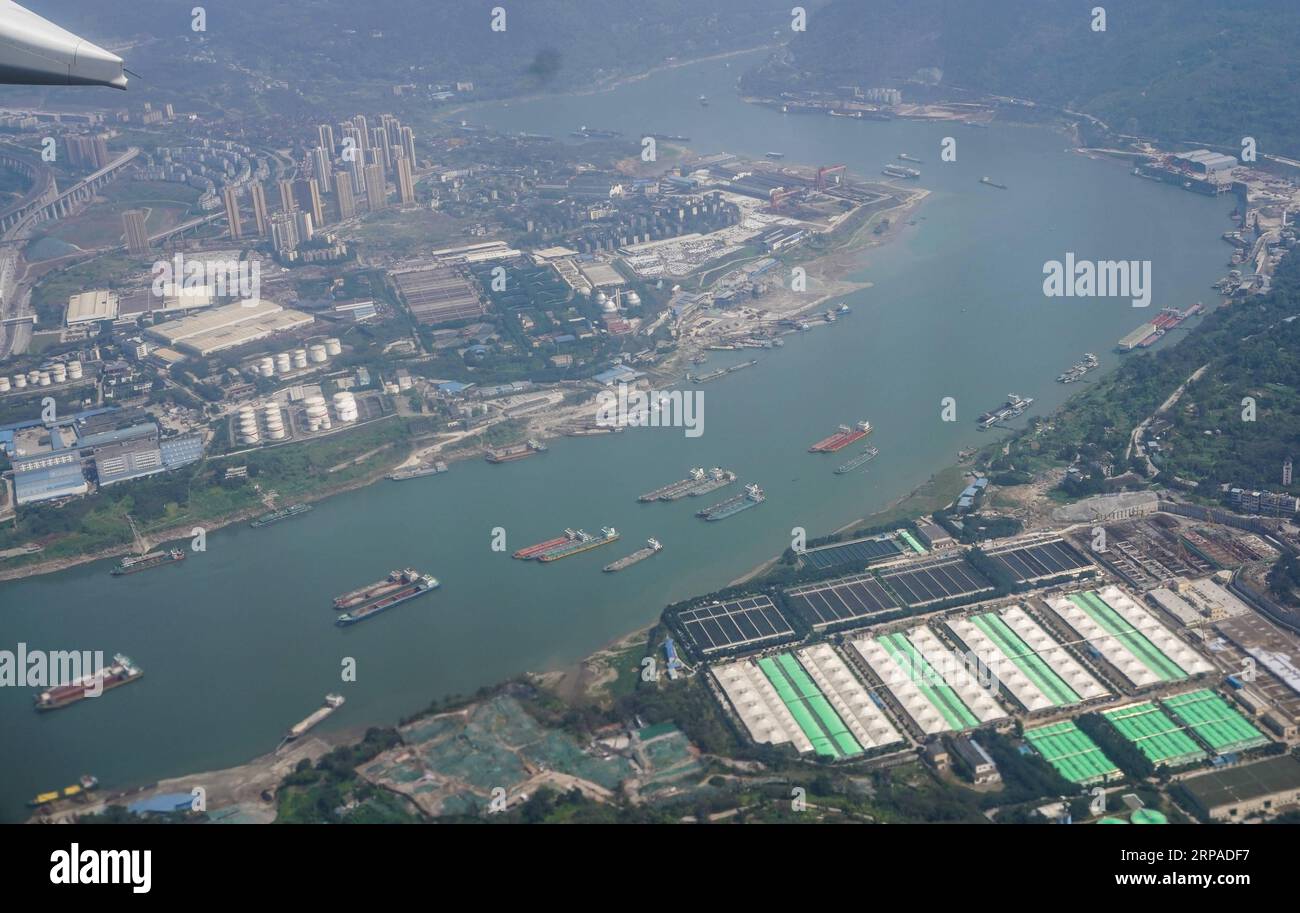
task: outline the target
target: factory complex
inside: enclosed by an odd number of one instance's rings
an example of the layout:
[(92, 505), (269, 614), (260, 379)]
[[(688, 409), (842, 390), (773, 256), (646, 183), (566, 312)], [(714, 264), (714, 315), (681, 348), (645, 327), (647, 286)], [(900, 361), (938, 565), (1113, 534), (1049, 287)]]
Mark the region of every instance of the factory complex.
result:
[[(989, 739), (1009, 740), (1024, 755), (1038, 759), (1075, 787), (1113, 789), (1163, 770), (1174, 775), (1169, 798), (1189, 814), (1223, 821), (1270, 813), (1300, 795), (1300, 763), (1275, 757), (1298, 743), (1294, 715), (1300, 704), (1300, 677), (1288, 676), (1269, 652), (1254, 650), (1279, 668), (1267, 680), (1244, 684), (1226, 639), (1206, 627), (1260, 617), (1216, 576), (1166, 578), (1145, 589), (1115, 582), (1073, 531), (1025, 535), (987, 549), (961, 549), (928, 520), (926, 525), (823, 545), (798, 555), (798, 566), (816, 580), (789, 586), (759, 586), (724, 600), (704, 599), (669, 608), (664, 617), (680, 650), (700, 662), (715, 698), (738, 731), (757, 744), (828, 762), (889, 766), (917, 753), (942, 772), (952, 760), (972, 785), (988, 787), (1001, 781)], [(1235, 813), (1225, 805), (1240, 794)]]

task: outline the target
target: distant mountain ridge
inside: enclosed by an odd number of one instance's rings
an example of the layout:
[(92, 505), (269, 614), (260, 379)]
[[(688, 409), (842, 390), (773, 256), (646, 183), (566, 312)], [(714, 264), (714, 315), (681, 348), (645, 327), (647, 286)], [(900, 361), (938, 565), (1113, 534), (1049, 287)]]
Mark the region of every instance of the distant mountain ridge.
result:
[[(1101, 0), (1092, 3), (1059, 0), (832, 0), (825, 8), (809, 12), (807, 32), (797, 35), (783, 53), (746, 76), (746, 89), (757, 91), (781, 86), (806, 88), (842, 85), (900, 85), (930, 67), (940, 72), (943, 85), (1031, 99), (1095, 115), (1117, 131), (1172, 140), (1238, 145), (1243, 136), (1255, 136), (1263, 151), (1300, 155), (1300, 55), (1300, 5), (1293, 0)], [(1093, 6), (1106, 9), (1106, 32), (1091, 31)]]

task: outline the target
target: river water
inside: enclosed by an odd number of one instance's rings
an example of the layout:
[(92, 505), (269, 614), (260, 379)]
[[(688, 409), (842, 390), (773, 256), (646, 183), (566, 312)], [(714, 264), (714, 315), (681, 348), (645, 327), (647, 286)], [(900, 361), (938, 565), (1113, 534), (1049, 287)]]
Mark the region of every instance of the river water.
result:
[[(208, 550), (179, 565), (114, 580), (107, 561), (0, 586), (0, 648), (86, 649), (128, 653), (146, 670), (141, 681), (52, 714), (33, 712), (31, 688), (0, 688), (0, 821), (22, 818), (26, 799), (92, 771), (111, 790), (240, 763), (274, 747), (282, 733), (336, 690), (348, 700), (322, 729), (392, 722), (437, 698), (579, 659), (617, 636), (652, 621), (665, 604), (721, 586), (788, 546), (793, 526), (816, 537), (884, 506), (954, 461), (957, 450), (988, 441), (973, 420), (1013, 391), (1036, 398), (1033, 414), (1045, 414), (1073, 391), (1053, 379), (1088, 350), (1113, 367), (1115, 341), (1150, 316), (1124, 299), (1044, 298), (1042, 264), (1073, 251), (1080, 259), (1140, 259), (1154, 264), (1154, 308), (1214, 300), (1209, 284), (1223, 272), (1228, 249), (1218, 238), (1232, 204), (1134, 178), (1123, 167), (1073, 154), (1060, 134), (1044, 129), (857, 122), (828, 117), (790, 116), (740, 102), (732, 88), (743, 58), (666, 70), (603, 94), (494, 105), (464, 115), (477, 124), (563, 136), (577, 126), (688, 135), (696, 152), (785, 153), (787, 162), (839, 164), (871, 177), (903, 150), (925, 160), (921, 185), (933, 191), (912, 224), (888, 245), (864, 253), (858, 278), (874, 285), (849, 297), (854, 314), (829, 327), (787, 338), (785, 349), (759, 355), (760, 365), (705, 385), (704, 434), (694, 439), (673, 428), (639, 429), (611, 437), (556, 440), (545, 455), (513, 464), (457, 463), (447, 475), (373, 486), (321, 502), (311, 514), (258, 531), (236, 525), (208, 535)], [(721, 523), (693, 518), (701, 499), (640, 506), (637, 494), (713, 464), (728, 467), (767, 489), (767, 503)], [(439, 576), (442, 590), (349, 630), (334, 627), (330, 597), (408, 564)], [(619, 527), (623, 541), (550, 566), (519, 562), (491, 549), (493, 527), (505, 528), (509, 552), (578, 525), (594, 532), (603, 524)], [(833, 457), (806, 454), (809, 443), (860, 417), (870, 419), (881, 455), (862, 472), (837, 477), (831, 470), (857, 447)], [(650, 535), (666, 544), (661, 554), (617, 575), (601, 574), (603, 564), (638, 547)], [(940, 422), (940, 400), (956, 397), (959, 422)], [(940, 141), (957, 138), (957, 162), (939, 164)], [(357, 662), (357, 682), (339, 681), (344, 658)], [(753, 356), (721, 352), (709, 368)], [(1000, 191), (977, 183), (983, 174), (1010, 187)]]

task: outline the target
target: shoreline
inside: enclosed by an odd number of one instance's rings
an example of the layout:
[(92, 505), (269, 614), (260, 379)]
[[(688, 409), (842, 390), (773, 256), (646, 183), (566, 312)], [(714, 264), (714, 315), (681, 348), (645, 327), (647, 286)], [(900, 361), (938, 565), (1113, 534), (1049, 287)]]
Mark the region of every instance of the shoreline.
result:
[[(845, 278), (860, 266), (854, 262), (863, 252), (895, 242), (908, 222), (893, 215), (918, 211), (929, 196), (929, 191), (904, 188), (911, 194), (896, 205), (872, 214), (840, 241), (809, 258), (795, 260), (808, 271), (811, 280), (824, 284), (826, 289), (810, 300), (780, 313), (794, 318), (820, 309), (828, 303), (872, 286), (870, 282), (852, 282)], [(445, 453), (447, 447), (481, 435), (493, 426), (488, 425), (471, 432), (456, 434), (441, 442), (411, 446), (401, 458), (369, 476), (320, 493), (312, 493), (294, 499), (295, 503), (314, 503), (383, 481), (395, 470), (438, 458), (449, 464), (480, 456), (485, 446), (482, 442)], [(55, 573), (85, 564), (131, 554), (133, 545), (126, 543), (91, 553), (55, 558), (7, 568), (0, 564), (0, 583)], [(591, 416), (588, 402), (533, 416), (520, 416), (525, 426), (521, 437), (546, 441), (566, 436), (564, 429)], [(263, 505), (212, 518), (193, 518), (180, 525), (153, 532), (147, 538), (156, 545), (189, 538), (191, 529), (199, 524), (209, 533), (248, 520), (272, 508)], [(680, 342), (678, 350), (652, 372), (676, 384), (685, 382), (690, 357), (704, 351), (707, 339)], [(888, 230), (877, 236), (868, 231), (885, 217), (892, 217)], [(706, 273), (719, 269), (705, 265), (699, 272)], [(793, 330), (779, 335), (794, 335)]]
[[(609, 683), (603, 677), (609, 670), (602, 662), (631, 647), (660, 622), (658, 615), (630, 631), (616, 637), (587, 656), (540, 670), (520, 673), (553, 693), (571, 692), (583, 697)], [(928, 479), (890, 502), (877, 511), (841, 526), (836, 533), (891, 521), (891, 517), (908, 510), (916, 514), (909, 506), (929, 497), (938, 497), (937, 489), (947, 483), (953, 475), (960, 476), (971, 469), (971, 462), (955, 460), (936, 469)], [(908, 223), (904, 218), (893, 219), (888, 231), (881, 236), (870, 236), (869, 227), (880, 216), (919, 207), (926, 197), (921, 196), (876, 214), (850, 233), (846, 245), (822, 253), (808, 263), (840, 258), (848, 259), (866, 249), (886, 244), (895, 239)], [(355, 741), (365, 726), (354, 727), (313, 737), (332, 746)], [(371, 478), (358, 480), (341, 489), (301, 500), (315, 501), (364, 487), (384, 478), (389, 469), (379, 471)], [(780, 560), (779, 555), (759, 564), (726, 586), (741, 585), (760, 576)], [(173, 778), (129, 791), (136, 793), (211, 775), (197, 774)], [(230, 772), (268, 764), (274, 758), (271, 752), (224, 770)], [(440, 458), (450, 462), (471, 458), (479, 454), (479, 448), (466, 447)], [(852, 246), (852, 242), (865, 234), (867, 241), (859, 247)], [(372, 721), (371, 725), (396, 725), (396, 721)], [(471, 435), (440, 442), (440, 448)], [(70, 566), (97, 558), (88, 557), (71, 561)], [(676, 362), (684, 357), (679, 350), (669, 362)], [(834, 268), (849, 270), (848, 264), (839, 263)], [(237, 516), (222, 525), (239, 521)], [(0, 571), (0, 580), (9, 579)], [(526, 427), (533, 428), (525, 416)], [(828, 293), (826, 298), (835, 297), (835, 293)], [(815, 302), (804, 310), (817, 307)], [(558, 432), (551, 432), (548, 437), (557, 436)]]
[(783, 46), (780, 42), (761, 45), (666, 63), (662, 63), (635, 73), (611, 77), (588, 88), (554, 92), (534, 92), (529, 94), (467, 102), (434, 112), (444, 118), (491, 105), (507, 106), (518, 103), (526, 103), (550, 98), (569, 97), (582, 97), (610, 92), (623, 86), (644, 80), (658, 73), (689, 66), (765, 51), (770, 51)]

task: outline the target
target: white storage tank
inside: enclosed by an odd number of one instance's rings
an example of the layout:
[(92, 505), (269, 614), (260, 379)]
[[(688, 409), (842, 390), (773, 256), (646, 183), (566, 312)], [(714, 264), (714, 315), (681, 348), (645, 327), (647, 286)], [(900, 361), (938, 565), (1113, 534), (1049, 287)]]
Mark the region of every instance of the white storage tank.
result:
[(307, 367), (308, 361), (306, 349), (297, 349), (292, 351), (292, 361), (294, 368), (303, 368)]
[(308, 350), (308, 355), (310, 362), (317, 364), (326, 362), (328, 358), (325, 345), (321, 344), (312, 344)]
[(272, 377), (275, 372), (275, 363), (273, 357), (267, 356), (260, 359), (258, 363), (257, 370), (259, 375), (266, 378)]
[(78, 360), (73, 360), (67, 363), (67, 375), (70, 380), (79, 380), (83, 378), (83, 368), (82, 363)]
[(11, 382), (9, 376), (0, 376), (0, 392), (8, 392), (11, 388)]
[(279, 353), (274, 357), (275, 368), (277, 372), (282, 374), (289, 373), (292, 369), (291, 358), (288, 352), (283, 353)]
[(67, 381), (68, 375), (67, 366), (62, 363), (56, 363), (51, 370), (51, 377), (54, 383), (63, 383)]
[(34, 370), (27, 373), (27, 379), (28, 384), (33, 385), (39, 384), (40, 380), (40, 372), (38, 371)]
[(333, 401), (334, 410), (338, 420), (343, 423), (355, 422), (358, 417), (358, 410), (354, 395), (346, 391), (341, 391), (334, 394)]
[(238, 442), (245, 444), (256, 444), (261, 440), (255, 410), (250, 406), (246, 406), (240, 409), (236, 421)]
[(341, 341), (337, 338), (326, 338), (325, 343), (326, 352), (330, 356), (339, 356), (342, 352)]
[(313, 394), (305, 398), (304, 402), (309, 430), (315, 431), (330, 427), (329, 413), (323, 396), (319, 394)]
[(287, 436), (280, 408), (275, 402), (265, 404), (263, 411), (263, 419), (268, 439), (273, 440), (282, 440)]
[(51, 385), (51, 376), (49, 371), (43, 371), (38, 374), (39, 380), (39, 386), (47, 386)]
[(27, 385), (27, 379), (25, 375), (21, 374), (16, 374), (13, 379), (13, 384), (15, 389), (24, 389)]

